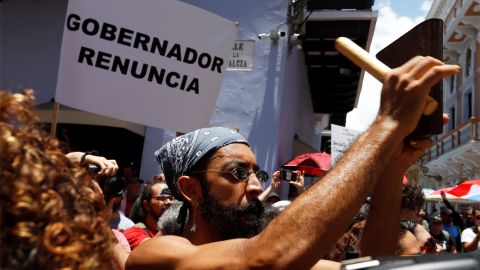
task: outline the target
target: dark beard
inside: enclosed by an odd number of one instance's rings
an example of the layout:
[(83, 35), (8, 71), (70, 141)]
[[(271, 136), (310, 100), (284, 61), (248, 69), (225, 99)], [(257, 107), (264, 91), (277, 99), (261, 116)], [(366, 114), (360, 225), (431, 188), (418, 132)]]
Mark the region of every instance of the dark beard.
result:
[(469, 227), (475, 226), (475, 222), (473, 222), (467, 219), (466, 221), (466, 225), (467, 229)]
[(251, 201), (244, 205), (233, 206), (229, 205), (225, 205), (214, 199), (208, 192), (204, 201), (200, 206), (201, 212), (206, 223), (211, 226), (212, 230), (216, 232), (225, 240), (237, 238), (249, 238), (254, 236), (261, 232), (278, 213), (276, 209), (267, 204), (264, 204), (257, 199)]
[(165, 208), (164, 209), (159, 212), (161, 213), (157, 213), (153, 210), (150, 210), (149, 214), (153, 217), (154, 220), (158, 221), (159, 219), (165, 212), (169, 207), (170, 206), (165, 206)]

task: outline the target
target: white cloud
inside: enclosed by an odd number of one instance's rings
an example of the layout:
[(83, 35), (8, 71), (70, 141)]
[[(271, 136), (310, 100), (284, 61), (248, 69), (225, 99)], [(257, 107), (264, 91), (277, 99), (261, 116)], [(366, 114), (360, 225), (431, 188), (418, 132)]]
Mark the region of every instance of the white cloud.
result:
[[(379, 4), (378, 12), (378, 16), (370, 50), (371, 54), (375, 54), (392, 42), (408, 31), (424, 19), (423, 17), (412, 18), (405, 16), (400, 16), (393, 10), (389, 1)], [(346, 127), (358, 130), (365, 130), (371, 123), (374, 119), (378, 110), (380, 101), (381, 85), (378, 81), (368, 74), (366, 72), (357, 108), (347, 114)], [(427, 5), (431, 0), (427, 0), (422, 3), (422, 9), (424, 8), (423, 5)]]
[(386, 4), (380, 4), (378, 12), (379, 14), (377, 21), (375, 30), (372, 42), (371, 52), (376, 53), (382, 49), (412, 28), (424, 19), (420, 17), (414, 18), (404, 16), (400, 16), (394, 11), (390, 5)]
[(360, 99), (357, 108), (356, 108), (347, 114), (346, 127), (356, 130), (362, 131), (366, 130), (371, 123), (374, 119), (377, 113), (379, 107), (381, 90), (382, 84), (369, 74), (365, 73)]
[(432, 6), (433, 2), (433, 0), (424, 0), (421, 5), (420, 10), (424, 13), (425, 17), (426, 15), (429, 11)]

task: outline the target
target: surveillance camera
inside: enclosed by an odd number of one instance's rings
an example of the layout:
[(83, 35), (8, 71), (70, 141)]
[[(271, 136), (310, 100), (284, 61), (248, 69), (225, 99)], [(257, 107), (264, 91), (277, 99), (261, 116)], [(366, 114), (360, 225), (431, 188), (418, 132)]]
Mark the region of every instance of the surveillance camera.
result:
[(274, 29), (273, 28), (270, 32), (269, 36), (272, 41), (278, 41), (278, 40), (280, 36), (280, 32), (278, 30)]
[(282, 31), (278, 31), (277, 29), (273, 29), (268, 33), (263, 33), (258, 35), (257, 37), (261, 40), (269, 38), (272, 42), (276, 43), (279, 39), (280, 37), (284, 37), (286, 34), (286, 33)]
[(295, 40), (299, 40), (301, 39), (301, 35), (297, 33), (295, 33), (290, 36), (290, 40), (293, 40), (291, 41)]
[(299, 39), (299, 34), (292, 34), (291, 36), (290, 34), (289, 44), (289, 48), (295, 48), (299, 50), (303, 49), (302, 48), (301, 43), (301, 39)]
[(263, 33), (258, 35), (258, 39), (263, 40), (261, 39), (265, 39), (271, 36), (270, 35), (270, 34)]

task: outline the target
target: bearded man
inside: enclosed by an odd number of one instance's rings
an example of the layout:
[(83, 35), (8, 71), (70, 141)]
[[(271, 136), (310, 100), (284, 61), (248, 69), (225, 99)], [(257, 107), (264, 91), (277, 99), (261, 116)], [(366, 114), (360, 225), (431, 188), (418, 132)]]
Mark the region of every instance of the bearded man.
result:
[(377, 117), (368, 130), (360, 136), (334, 168), (323, 178), (303, 193), (256, 235), (251, 237), (255, 227), (262, 225), (261, 218), (265, 211), (257, 198), (263, 190), (261, 184), (265, 179), (247, 142), (237, 132), (224, 128), (209, 128), (197, 130), (174, 139), (161, 148), (156, 153), (173, 196), (184, 203), (179, 220), (183, 226), (180, 236), (157, 236), (145, 242), (132, 252), (127, 261), (127, 269), (306, 269), (314, 268), (339, 269), (339, 263), (319, 261), (331, 248), (345, 231), (367, 197), (373, 193), (372, 204), (360, 245), (362, 255), (395, 255), (398, 238), (399, 207), (401, 196), (401, 181), (406, 170), (413, 160), (432, 144), (428, 141), (404, 142), (404, 138), (414, 130), (424, 109), (430, 89), (438, 81), (459, 71), (459, 66), (447, 65), (430, 57), (416, 57), (400, 67), (389, 72), (384, 80), (380, 109)]

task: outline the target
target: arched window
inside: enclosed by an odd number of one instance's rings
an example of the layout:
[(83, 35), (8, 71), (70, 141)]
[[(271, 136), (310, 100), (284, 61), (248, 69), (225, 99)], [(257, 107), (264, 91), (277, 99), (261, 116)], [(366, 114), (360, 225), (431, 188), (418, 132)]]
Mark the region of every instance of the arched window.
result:
[(468, 89), (463, 96), (463, 121), (465, 121), (469, 119), (473, 116), (473, 98), (472, 89)]
[(455, 114), (456, 110), (454, 106), (453, 106), (449, 108), (449, 112), (450, 118), (448, 124), (448, 131), (450, 131), (454, 129), (456, 125), (455, 124), (456, 116)]
[(455, 87), (455, 81), (456, 75), (454, 75), (450, 77), (449, 80), (450, 83), (449, 92), (451, 95), (454, 91)]

